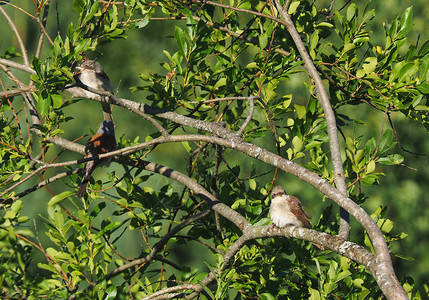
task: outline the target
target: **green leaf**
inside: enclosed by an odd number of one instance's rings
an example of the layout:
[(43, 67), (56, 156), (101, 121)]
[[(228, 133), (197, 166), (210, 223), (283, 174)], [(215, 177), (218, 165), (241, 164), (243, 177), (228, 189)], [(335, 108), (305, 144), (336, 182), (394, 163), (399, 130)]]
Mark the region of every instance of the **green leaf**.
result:
[(103, 229), (99, 231), (96, 237), (97, 238), (98, 238), (104, 234), (106, 232), (111, 230), (112, 229), (119, 227), (121, 224), (121, 222), (119, 221), (114, 221), (116, 222), (112, 222), (107, 225), (108, 226), (103, 227)]
[(306, 113), (306, 109), (305, 106), (299, 105), (300, 104), (295, 104), (294, 107), (299, 119), (303, 119)]
[(389, 165), (397, 165), (403, 162), (404, 161), (404, 157), (402, 155), (398, 154), (391, 154), (386, 157), (381, 157), (376, 161), (382, 164)]
[(83, 11), (85, 7), (85, 0), (73, 0), (72, 6), (75, 11), (79, 12), (79, 13)]
[(289, 6), (288, 10), (288, 14), (291, 15), (296, 11), (300, 4), (300, 1), (293, 1)]
[(377, 61), (378, 62), (376, 57), (369, 57), (364, 60), (363, 66), (362, 66), (365, 71), (366, 74), (370, 74), (370, 73), (374, 72), (375, 69), (377, 65)]
[(259, 46), (261, 49), (265, 49), (268, 43), (268, 37), (266, 33), (265, 32), (259, 35)]
[(187, 45), (185, 36), (185, 32), (180, 27), (176, 26), (175, 29), (175, 38), (179, 48), (180, 53), (185, 57), (187, 56)]
[(4, 217), (6, 219), (12, 219), (16, 217), (23, 206), (23, 202), (20, 200), (18, 200), (14, 202), (13, 203), (11, 207), (11, 208), (6, 211)]
[(242, 9), (247, 9), (247, 10), (251, 9), (252, 5), (253, 4), (249, 1), (241, 1), (239, 6), (238, 7)]
[(323, 30), (323, 27), (328, 28), (333, 28), (334, 26), (334, 25), (328, 22), (320, 22), (322, 23), (318, 23), (316, 26), (316, 28), (322, 28)]
[(42, 65), (39, 59), (35, 57), (34, 57), (32, 62), (33, 68), (37, 74), (39, 78), (40, 77), (43, 77), (42, 70)]
[(354, 19), (354, 17), (356, 13), (357, 7), (355, 3), (351, 3), (348, 8), (346, 13), (346, 17), (347, 21), (350, 21), (353, 17)]
[(273, 300), (278, 299), (270, 293), (263, 293), (259, 295), (258, 299), (267, 300)]
[(357, 69), (356, 76), (358, 78), (362, 78), (364, 77), (366, 73), (364, 69), (359, 69), (358, 71)]
[(407, 79), (407, 77), (414, 75), (418, 71), (419, 67), (417, 60), (416, 62), (412, 63), (408, 63), (402, 67), (400, 71), (398, 74), (398, 82), (400, 83)]
[(66, 191), (60, 194), (56, 195), (49, 200), (48, 205), (51, 206), (52, 206), (59, 203), (64, 200), (64, 199), (69, 197), (73, 195), (76, 192), (70, 191)]
[(407, 35), (411, 29), (412, 25), (412, 20), (413, 14), (412, 7), (408, 7), (403, 14), (402, 13), (400, 24), (400, 28), (397, 37), (397, 39), (401, 39), (407, 36)]
[(388, 129), (383, 133), (379, 146), (379, 152), (382, 153), (383, 153), (389, 149), (394, 147), (396, 143), (393, 139), (393, 131), (389, 129)]
[(335, 277), (335, 283), (337, 283), (347, 277), (351, 275), (351, 272), (347, 270), (346, 270), (342, 272)]
[(38, 98), (37, 108), (42, 116), (43, 116), (48, 112), (51, 105), (51, 99), (50, 95), (44, 92), (41, 92)]
[(396, 18), (392, 23), (390, 27), (389, 32), (390, 41), (391, 42), (387, 43), (386, 48), (391, 45), (390, 44), (390, 43), (395, 40), (398, 26), (398, 21)]
[(311, 35), (310, 42), (310, 47), (311, 49), (315, 49), (317, 47), (319, 39), (319, 31), (317, 30)]
[(222, 87), (220, 86), (225, 86), (227, 83), (227, 78), (223, 77), (219, 79), (216, 83), (214, 87), (217, 88)]
[(61, 95), (57, 94), (51, 94), (52, 102), (54, 108), (56, 108), (56, 109), (61, 107), (62, 105), (63, 99)]
[(375, 14), (375, 10), (373, 10), (375, 9), (371, 10), (365, 13), (362, 19), (362, 24), (363, 24), (374, 18)]
[(365, 146), (365, 157), (368, 162), (373, 154), (376, 148), (376, 143), (374, 138), (370, 138), (372, 139), (368, 140)]
[(148, 25), (150, 19), (148, 18), (143, 18), (143, 19), (136, 23), (135, 24), (136, 27), (139, 28), (143, 28)]
[(429, 54), (429, 40), (425, 42), (420, 48), (419, 53), (418, 51), (418, 56), (422, 57), (426, 55), (428, 52)]
[(300, 151), (302, 149), (303, 145), (303, 141), (297, 136), (296, 136), (292, 139), (293, 149), (295, 153)]
[(58, 35), (55, 39), (50, 51), (54, 56), (54, 57), (59, 56), (61, 55), (63, 47), (63, 43), (61, 37)]
[(107, 288), (106, 292), (106, 296), (105, 296), (104, 300), (113, 300), (115, 299), (117, 294), (117, 290), (115, 286), (109, 286), (111, 287)]
[(366, 172), (368, 173), (372, 173), (375, 169), (375, 162), (376, 161), (372, 160), (368, 163)]
[(235, 210), (239, 208), (240, 207), (245, 207), (246, 203), (246, 200), (244, 199), (239, 199), (235, 201), (231, 206), (231, 208)]
[(250, 69), (259, 68), (258, 64), (255, 62), (250, 62), (252, 63), (247, 64), (245, 68), (248, 69)]
[(428, 58), (424, 59), (424, 61), (420, 64), (419, 71), (420, 80), (423, 81), (429, 81), (429, 56), (428, 54)]
[(110, 30), (115, 30), (117, 26), (118, 22), (118, 13), (116, 4), (111, 6), (110, 15)]
[(417, 86), (417, 90), (424, 94), (429, 94), (429, 84), (427, 83), (423, 83), (418, 85)]
[(89, 12), (86, 16), (85, 19), (86, 23), (90, 22), (91, 20), (95, 15), (98, 11), (98, 6), (99, 8), (98, 1), (94, 1), (91, 7)]
[(46, 249), (47, 254), (52, 257), (56, 259), (63, 260), (67, 261), (72, 259), (71, 255), (69, 253), (58, 251), (55, 249), (50, 247)]
[(393, 229), (393, 222), (391, 220), (387, 219), (379, 219), (377, 223), (377, 224), (383, 232), (388, 233)]
[(306, 145), (304, 151), (307, 151), (313, 148), (318, 147), (323, 144), (321, 143), (323, 142), (317, 141), (312, 141), (307, 144)]
[(253, 178), (252, 177), (249, 181), (249, 187), (253, 190), (255, 190), (257, 186), (256, 180)]
[(191, 153), (192, 151), (192, 149), (190, 145), (189, 146), (189, 142), (185, 141), (181, 143), (183, 144), (182, 145), (188, 153)]
[(308, 300), (321, 300), (321, 296), (319, 291), (310, 287), (309, 286), (310, 298), (309, 296)]
[(353, 49), (356, 48), (356, 45), (352, 43), (348, 43), (344, 46), (343, 51), (344, 53)]

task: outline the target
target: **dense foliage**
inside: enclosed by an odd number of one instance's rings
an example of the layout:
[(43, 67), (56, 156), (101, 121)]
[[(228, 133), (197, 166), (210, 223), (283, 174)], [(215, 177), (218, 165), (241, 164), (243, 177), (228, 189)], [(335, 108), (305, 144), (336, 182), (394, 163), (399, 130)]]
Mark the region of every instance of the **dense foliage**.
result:
[[(41, 31), (39, 47), (33, 51), (18, 39), (19, 33), (9, 24), (18, 41), (0, 55), (2, 93), (0, 154), (1, 160), (0, 269), (1, 298), (164, 299), (170, 296), (209, 299), (377, 299), (387, 292), (363, 257), (374, 262), (380, 254), (373, 237), (379, 233), (367, 226), (366, 216), (371, 215), (389, 247), (408, 236), (387, 217), (387, 206), (380, 206), (375, 211), (355, 210), (353, 204), (364, 205), (368, 198), (364, 187), (377, 185), (383, 189), (380, 178), (392, 170), (385, 166), (407, 165), (399, 148), (393, 119), (402, 118), (428, 130), (429, 58), (429, 40), (411, 46), (407, 38), (412, 28), (413, 8), (408, 8), (385, 27), (385, 44), (375, 43), (368, 27), (378, 12), (350, 1), (343, 7), (324, 8), (311, 1), (287, 1), (283, 16), (278, 2), (230, 1), (227, 6), (221, 1), (95, 1), (74, 0), (72, 22), (58, 25), (54, 34), (45, 32), (48, 13), (62, 15), (53, 1), (38, 1), (29, 13)], [(86, 196), (80, 200), (75, 195), (82, 178), (79, 167), (86, 138), (80, 141), (78, 136), (90, 131), (92, 136), (102, 118), (101, 108), (90, 104), (94, 99), (80, 99), (73, 77), (76, 64), (86, 56), (94, 58), (136, 31), (145, 31), (149, 23), (160, 19), (169, 24), (168, 34), (174, 37), (176, 51), (165, 50), (160, 71), (140, 72), (140, 82), (131, 88), (133, 94), (127, 99), (111, 97), (116, 126), (119, 151), (110, 167), (95, 172)], [(312, 189), (324, 193), (308, 192), (302, 200), (306, 210), (312, 211), (314, 230), (274, 229), (268, 215), (270, 192), (274, 184), (282, 184), (289, 192)], [(339, 202), (360, 223), (351, 244), (334, 236), (340, 231)], [(412, 277), (397, 278), (410, 299), (423, 299), (428, 296), (428, 285), (415, 286)], [(355, 114), (359, 109), (365, 114), (377, 112), (383, 126), (371, 132)], [(300, 49), (284, 15), (290, 17), (305, 47)], [(334, 157), (332, 129), (340, 140), (341, 156)], [(5, 21), (16, 7), (4, 2), (0, 9)], [(43, 204), (37, 219), (31, 212), (35, 200)], [(344, 181), (350, 203), (342, 193), (337, 180)], [(324, 86), (318, 86), (309, 61), (323, 81)], [(320, 216), (312, 210), (313, 202), (322, 202)], [(341, 162), (344, 176), (335, 170), (335, 158)], [(325, 87), (330, 103), (321, 104)], [(326, 249), (318, 250), (308, 241), (316, 241)], [(326, 105), (333, 111), (335, 118), (330, 120)], [(129, 69), (118, 60), (116, 67)]]

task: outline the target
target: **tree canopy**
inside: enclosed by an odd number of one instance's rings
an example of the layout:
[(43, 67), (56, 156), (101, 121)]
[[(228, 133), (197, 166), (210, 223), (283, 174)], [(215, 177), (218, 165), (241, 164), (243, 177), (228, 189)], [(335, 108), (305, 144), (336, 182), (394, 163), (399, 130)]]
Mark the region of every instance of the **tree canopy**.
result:
[[(407, 232), (408, 227), (391, 217), (389, 210), (408, 210), (402, 197), (413, 199), (413, 207), (424, 206), (425, 195), (415, 188), (422, 197), (412, 196), (407, 189), (399, 195), (391, 192), (397, 180), (423, 185), (429, 173), (412, 160), (420, 157), (427, 167), (429, 146), (425, 139), (429, 128), (428, 107), (429, 83), (429, 41), (413, 32), (413, 6), (385, 22), (383, 30), (372, 32), (379, 9), (359, 2), (263, 1), (142, 1), (138, 0), (114, 1), (75, 0), (65, 3), (42, 1), (15, 3), (0, 1), (1, 22), (7, 48), (0, 48), (1, 142), (0, 286), (2, 298), (129, 299), (199, 298), (204, 299), (356, 299), (422, 299), (428, 296), (428, 285), (404, 272), (402, 259), (412, 260), (400, 245), (409, 234), (428, 242), (423, 229)], [(268, 212), (273, 186), (282, 185), (288, 193), (299, 197), (306, 211), (312, 213), (312, 229), (289, 226), (280, 229), (272, 225)], [(118, 150), (84, 156), (86, 142), (96, 134), (107, 108), (113, 115)], [(82, 61), (96, 59), (110, 76), (114, 92), (86, 85), (80, 78)], [(109, 166), (95, 170), (83, 197), (76, 196), (84, 174), (83, 167), (107, 158), (113, 162)], [(425, 217), (424, 209), (410, 212), (416, 224)], [(374, 201), (376, 186), (381, 202)], [(159, 39), (169, 47), (154, 45)], [(152, 59), (153, 70), (144, 66)], [(408, 144), (419, 145), (409, 151)]]

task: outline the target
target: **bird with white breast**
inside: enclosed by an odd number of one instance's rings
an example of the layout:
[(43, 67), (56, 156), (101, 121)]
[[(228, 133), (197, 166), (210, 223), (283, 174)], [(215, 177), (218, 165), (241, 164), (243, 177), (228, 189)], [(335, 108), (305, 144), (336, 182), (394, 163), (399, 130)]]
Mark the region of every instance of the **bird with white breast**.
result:
[[(98, 62), (94, 60), (86, 60), (76, 67), (77, 73), (75, 73), (75, 79), (85, 86), (102, 91), (113, 93), (113, 89), (109, 77)], [(102, 100), (101, 104), (103, 110), (104, 120), (109, 121), (113, 121), (113, 119), (108, 96), (102, 96)], [(88, 98), (94, 97), (94, 93), (87, 91), (85, 93)]]
[(312, 228), (311, 224), (309, 220), (312, 217), (307, 213), (305, 212), (299, 199), (298, 198), (287, 194), (285, 190), (280, 186), (275, 186), (272, 191), (272, 199), (269, 211), (272, 222), (273, 221), (274, 225), (280, 228), (293, 225), (293, 226), (302, 227)]

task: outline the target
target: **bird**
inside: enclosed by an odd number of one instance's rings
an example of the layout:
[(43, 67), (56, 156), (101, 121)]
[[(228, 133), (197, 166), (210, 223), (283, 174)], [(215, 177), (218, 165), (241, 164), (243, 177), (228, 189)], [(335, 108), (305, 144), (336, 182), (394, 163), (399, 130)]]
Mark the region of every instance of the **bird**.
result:
[[(279, 186), (275, 186), (272, 191), (272, 199), (269, 211), (271, 219), (275, 226), (281, 228), (289, 226), (312, 228), (312, 226), (309, 220), (312, 217), (307, 213), (305, 212), (300, 201), (297, 197), (293, 196), (287, 194), (283, 187)], [(311, 243), (320, 250), (324, 250), (323, 246), (315, 243)]]
[[(114, 123), (111, 121), (105, 121), (107, 120), (101, 122), (97, 131), (89, 140), (85, 148), (85, 158), (96, 157), (101, 154), (110, 152), (116, 150), (117, 146), (114, 130)], [(80, 198), (85, 195), (87, 185), (91, 177), (92, 172), (94, 171), (96, 167), (101, 166), (108, 165), (111, 161), (112, 157), (107, 157), (100, 159), (96, 158), (93, 160), (87, 161), (84, 166), (85, 174), (81, 182), (80, 186), (76, 195)]]
[[(98, 90), (105, 91), (112, 93), (113, 89), (112, 85), (108, 76), (101, 66), (97, 61), (93, 60), (85, 60), (79, 65), (75, 68), (79, 71), (75, 75), (75, 79), (84, 85)], [(113, 117), (112, 114), (108, 96), (102, 96), (102, 101), (101, 103), (103, 111), (104, 121), (113, 121)], [(93, 97), (94, 93), (86, 90), (86, 97)]]
[(281, 228), (292, 225), (294, 226), (301, 227), (312, 228), (311, 224), (309, 220), (312, 217), (307, 213), (305, 212), (300, 201), (297, 197), (293, 196), (287, 194), (283, 187), (279, 186), (275, 186), (272, 191), (272, 199), (269, 211), (271, 219), (275, 226)]

